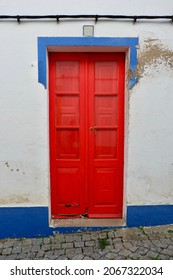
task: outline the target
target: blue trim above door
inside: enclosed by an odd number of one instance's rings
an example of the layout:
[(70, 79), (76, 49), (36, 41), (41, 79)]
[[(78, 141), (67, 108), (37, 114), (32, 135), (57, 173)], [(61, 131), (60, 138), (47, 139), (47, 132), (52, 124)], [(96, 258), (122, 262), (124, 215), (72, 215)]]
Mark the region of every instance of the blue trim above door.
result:
[(38, 81), (43, 84), (46, 89), (47, 87), (47, 48), (50, 46), (80, 46), (78, 47), (85, 46), (91, 46), (114, 47), (126, 47), (131, 50), (130, 51), (130, 64), (131, 76), (129, 86), (130, 89), (134, 86), (138, 79), (135, 76), (135, 70), (137, 66), (138, 61), (137, 60), (137, 47), (139, 40), (137, 37), (122, 37), (124, 38), (117, 37), (113, 38), (107, 37), (38, 37)]

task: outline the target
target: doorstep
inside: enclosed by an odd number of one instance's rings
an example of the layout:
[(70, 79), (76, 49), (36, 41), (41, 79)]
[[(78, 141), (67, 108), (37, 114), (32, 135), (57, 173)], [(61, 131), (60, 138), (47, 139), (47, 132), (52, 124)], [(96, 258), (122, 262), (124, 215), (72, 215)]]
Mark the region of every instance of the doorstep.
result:
[(120, 227), (125, 226), (126, 223), (124, 219), (97, 219), (81, 218), (77, 218), (75, 219), (51, 219), (50, 222), (50, 227), (72, 227), (70, 226), (77, 227)]

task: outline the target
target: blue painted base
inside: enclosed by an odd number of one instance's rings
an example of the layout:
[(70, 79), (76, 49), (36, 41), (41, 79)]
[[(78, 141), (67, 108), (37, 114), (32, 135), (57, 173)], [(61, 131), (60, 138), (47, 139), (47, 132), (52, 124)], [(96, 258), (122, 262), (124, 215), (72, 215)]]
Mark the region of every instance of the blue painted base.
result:
[(160, 225), (173, 224), (173, 205), (148, 205), (144, 206), (128, 206), (127, 209), (127, 227), (131, 227), (148, 226), (155, 226)]
[[(53, 235), (53, 232), (66, 233), (70, 233), (80, 231), (91, 231), (105, 229), (108, 227), (97, 228), (99, 227), (86, 228), (76, 227), (70, 226), (72, 227), (53, 228), (49, 227), (48, 218), (48, 207), (2, 207), (0, 210), (0, 238), (18, 238), (41, 237)], [(152, 226), (158, 225), (173, 224), (173, 205), (162, 205), (158, 206), (127, 206), (127, 227)]]

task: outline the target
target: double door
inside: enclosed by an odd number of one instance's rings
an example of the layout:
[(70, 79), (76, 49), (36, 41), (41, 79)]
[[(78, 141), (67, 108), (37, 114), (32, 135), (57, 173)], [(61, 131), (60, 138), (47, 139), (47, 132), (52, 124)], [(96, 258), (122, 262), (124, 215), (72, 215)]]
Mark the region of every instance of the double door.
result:
[(124, 66), (125, 62), (124, 53), (59, 53), (49, 53), (49, 117), (50, 139), (50, 171), (51, 193), (51, 213), (53, 218), (77, 218), (81, 217), (96, 218), (122, 218), (123, 184), (124, 142)]

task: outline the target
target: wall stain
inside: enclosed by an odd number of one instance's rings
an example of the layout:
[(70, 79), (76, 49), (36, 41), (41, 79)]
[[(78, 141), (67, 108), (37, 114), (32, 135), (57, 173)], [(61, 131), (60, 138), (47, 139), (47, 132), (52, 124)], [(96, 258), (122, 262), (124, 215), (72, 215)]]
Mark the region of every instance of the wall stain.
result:
[(8, 168), (9, 166), (9, 164), (7, 160), (5, 163), (5, 164)]
[(15, 195), (12, 195), (8, 196), (8, 198), (2, 198), (0, 199), (0, 203), (1, 205), (5, 204), (9, 205), (10, 204), (16, 204), (14, 203), (19, 204), (28, 203), (29, 201), (29, 200), (28, 196), (24, 195), (23, 196)]
[(136, 69), (135, 70), (135, 74), (138, 78), (139, 79), (144, 76), (148, 76), (148, 73), (147, 68), (153, 68), (157, 71), (160, 65), (164, 66), (168, 71), (173, 69), (173, 50), (171, 50), (165, 45), (161, 43), (158, 39), (153, 39), (149, 38), (144, 40), (144, 47), (138, 50), (138, 65)]

